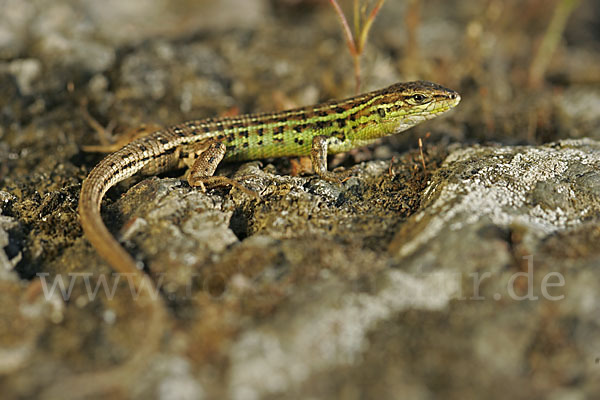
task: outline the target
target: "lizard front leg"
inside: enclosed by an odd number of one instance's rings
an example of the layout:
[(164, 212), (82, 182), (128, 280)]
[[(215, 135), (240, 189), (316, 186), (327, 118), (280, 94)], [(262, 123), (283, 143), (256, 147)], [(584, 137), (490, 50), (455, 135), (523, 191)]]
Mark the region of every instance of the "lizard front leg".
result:
[(311, 152), (310, 156), (314, 171), (320, 178), (333, 183), (342, 183), (350, 177), (353, 172), (350, 170), (339, 172), (327, 171), (327, 158), (328, 142), (327, 144), (328, 137), (320, 135), (313, 138)]
[(191, 187), (200, 187), (202, 191), (206, 191), (206, 186), (212, 187), (229, 185), (237, 188), (249, 195), (257, 198), (257, 194), (253, 191), (248, 189), (235, 180), (222, 176), (214, 176), (214, 173), (222, 160), (226, 152), (226, 145), (214, 139), (207, 139), (194, 145), (192, 151), (195, 159), (189, 170), (187, 181)]

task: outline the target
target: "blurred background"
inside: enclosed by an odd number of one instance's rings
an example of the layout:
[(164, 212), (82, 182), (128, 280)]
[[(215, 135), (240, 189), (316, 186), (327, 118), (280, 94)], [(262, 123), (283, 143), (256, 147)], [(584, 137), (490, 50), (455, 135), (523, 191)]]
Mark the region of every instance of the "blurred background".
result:
[[(396, 231), (418, 208), (429, 177), (420, 172), (418, 138), (424, 138), (429, 171), (435, 170), (451, 146), (485, 144), (542, 144), (566, 138), (600, 138), (600, 0), (339, 0), (340, 12), (330, 0), (0, 0), (0, 266), (0, 397), (28, 398), (54, 382), (54, 398), (65, 398), (61, 377), (78, 377), (81, 371), (101, 371), (76, 381), (83, 390), (94, 384), (113, 390), (113, 382), (129, 384), (138, 398), (223, 398), (234, 392), (238, 398), (277, 398), (282, 392), (296, 398), (398, 398), (399, 389), (408, 398), (480, 398), (492, 390), (494, 398), (545, 398), (559, 386), (564, 390), (553, 399), (578, 399), (599, 388), (597, 348), (598, 319), (590, 318), (588, 336), (577, 338), (576, 325), (598, 307), (595, 297), (588, 296), (579, 309), (569, 303), (533, 305), (529, 302), (463, 302), (440, 311), (423, 310), (381, 311), (394, 295), (381, 289), (384, 273), (397, 273), (405, 259), (386, 262), (384, 252)], [(151, 354), (152, 368), (140, 367), (129, 375), (101, 375), (146, 345), (135, 333), (146, 330), (146, 320), (125, 296), (113, 301), (56, 303), (33, 309), (42, 289), (32, 278), (39, 272), (62, 273), (76, 271), (112, 273), (83, 238), (76, 211), (82, 180), (103, 155), (82, 150), (86, 146), (110, 142), (120, 134), (144, 124), (168, 125), (195, 118), (280, 110), (385, 87), (398, 81), (429, 80), (459, 91), (463, 100), (453, 112), (381, 143), (366, 153), (354, 152), (354, 160), (382, 159), (380, 178), (367, 180), (368, 189), (349, 189), (332, 200), (315, 202), (316, 195), (331, 196), (315, 182), (299, 187), (304, 202), (275, 193), (263, 207), (239, 206), (222, 220), (256, 223), (250, 228), (223, 227), (238, 244), (195, 253), (238, 266), (240, 259), (257, 264), (234, 283), (240, 291), (224, 302), (199, 292), (187, 303), (164, 295), (170, 317), (164, 347)], [(140, 192), (153, 199), (175, 187), (186, 200), (193, 191), (180, 180), (150, 180), (127, 194), (140, 204), (115, 201), (132, 185), (126, 184), (109, 193), (103, 214), (112, 229), (126, 225), (132, 209), (153, 208), (151, 201), (139, 201)], [(517, 272), (519, 233), (526, 228), (519, 226), (485, 226), (460, 244), (487, 252), (481, 243), (492, 240), (501, 272)], [(538, 235), (549, 249), (573, 241), (565, 252), (575, 260), (597, 245), (598, 226), (588, 225), (585, 245), (565, 227), (555, 238)], [(179, 232), (183, 211), (177, 211), (173, 226), (138, 235), (132, 246), (161, 268), (168, 268), (169, 252), (143, 246), (147, 236), (164, 242), (163, 232)], [(346, 336), (336, 331), (339, 303), (356, 300), (368, 311), (348, 317)], [(306, 222), (308, 231), (278, 236), (279, 208)], [(211, 195), (202, 209), (232, 208), (229, 195)], [(362, 42), (353, 58), (342, 19)], [(589, 267), (571, 287), (597, 279), (596, 269)], [(275, 160), (276, 171), (289, 177), (288, 160)], [(580, 186), (596, 191), (598, 179), (593, 175)], [(172, 261), (174, 271), (184, 276), (188, 266)], [(349, 213), (342, 218), (327, 212), (326, 206)], [(394, 155), (398, 174), (386, 173)], [(312, 335), (314, 320), (324, 321), (317, 335)], [(347, 229), (331, 233), (332, 220)], [(207, 216), (193, 208), (191, 220)], [(547, 252), (548, 265), (553, 265), (555, 254)], [(357, 350), (345, 359), (344, 347)], [(333, 345), (323, 358), (321, 346)], [(262, 234), (246, 240), (254, 228)], [(361, 37), (360, 30), (370, 23), (370, 30)], [(215, 243), (195, 235), (208, 247)], [(598, 293), (596, 285), (584, 293)]]
[[(0, 138), (3, 142), (3, 161), (7, 162), (7, 142), (13, 152), (26, 147), (34, 153), (39, 144), (91, 143), (94, 139), (80, 131), (64, 133), (41, 139), (26, 126), (38, 116), (66, 112), (84, 99), (91, 114), (104, 126), (111, 124), (131, 126), (142, 123), (167, 123), (226, 112), (268, 111), (355, 94), (354, 68), (340, 20), (328, 0), (177, 0), (85, 1), (3, 0), (0, 21), (0, 83), (4, 91), (0, 101)], [(598, 88), (600, 81), (600, 3), (592, 0), (492, 0), (470, 1), (424, 0), (386, 0), (374, 21), (361, 56), (361, 91), (373, 90), (402, 80), (429, 79), (460, 91), (463, 101), (452, 117), (454, 122), (432, 139), (467, 142), (542, 143), (560, 138), (589, 136), (598, 138), (600, 99)], [(352, 27), (354, 0), (339, 1)], [(359, 1), (368, 14), (377, 2)]]

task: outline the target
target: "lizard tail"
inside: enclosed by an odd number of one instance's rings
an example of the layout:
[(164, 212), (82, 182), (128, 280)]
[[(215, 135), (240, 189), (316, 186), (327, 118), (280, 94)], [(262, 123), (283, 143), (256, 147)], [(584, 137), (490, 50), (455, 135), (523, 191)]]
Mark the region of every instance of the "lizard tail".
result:
[(79, 204), (79, 210), (80, 220), (85, 236), (103, 259), (107, 261), (116, 272), (129, 274), (134, 273), (139, 274), (140, 270), (131, 255), (122, 247), (108, 230), (103, 221), (100, 212), (102, 198), (109, 187), (97, 181), (101, 178), (95, 168), (83, 183), (80, 195)]
[(144, 311), (147, 319), (143, 341), (125, 362), (107, 370), (73, 375), (61, 380), (60, 384), (54, 385), (47, 389), (42, 397), (49, 398), (56, 398), (54, 394), (63, 392), (66, 383), (74, 397), (83, 397), (108, 392), (112, 392), (117, 388), (126, 392), (131, 384), (136, 378), (160, 345), (165, 330), (166, 310), (151, 279), (139, 269), (133, 258), (114, 238), (105, 226), (100, 213), (102, 199), (107, 190), (117, 182), (126, 178), (124, 174), (107, 179), (104, 173), (118, 157), (110, 155), (94, 168), (83, 183), (80, 196), (78, 209), (81, 223), (86, 237), (103, 259), (108, 262), (117, 273), (127, 274), (128, 279), (132, 278), (137, 294), (133, 299), (137, 307)]

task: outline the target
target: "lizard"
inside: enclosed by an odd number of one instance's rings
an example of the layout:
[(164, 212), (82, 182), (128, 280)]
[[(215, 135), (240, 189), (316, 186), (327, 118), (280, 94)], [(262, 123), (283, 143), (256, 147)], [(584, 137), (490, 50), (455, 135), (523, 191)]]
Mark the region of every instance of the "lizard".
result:
[(115, 271), (123, 273), (140, 272), (137, 263), (109, 232), (101, 217), (101, 202), (106, 192), (117, 183), (137, 173), (155, 175), (174, 169), (189, 167), (188, 182), (190, 186), (205, 189), (205, 185), (217, 186), (230, 184), (239, 187), (237, 181), (213, 174), (221, 161), (244, 161), (278, 157), (310, 156), (315, 173), (323, 180), (340, 183), (349, 171), (338, 173), (327, 170), (327, 155), (343, 152), (369, 144), (382, 137), (399, 133), (454, 108), (462, 99), (457, 92), (426, 80), (393, 84), (386, 88), (344, 99), (275, 113), (260, 113), (189, 121), (162, 129), (135, 140), (107, 156), (94, 167), (82, 184), (78, 209), (81, 223), (85, 236), (102, 258), (110, 264)]

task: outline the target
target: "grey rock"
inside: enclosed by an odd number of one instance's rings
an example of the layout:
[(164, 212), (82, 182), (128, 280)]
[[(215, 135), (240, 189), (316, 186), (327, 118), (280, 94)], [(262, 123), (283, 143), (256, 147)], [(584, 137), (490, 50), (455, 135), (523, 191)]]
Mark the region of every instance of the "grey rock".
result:
[(513, 224), (523, 225), (532, 234), (544, 237), (557, 231), (582, 224), (585, 220), (596, 216), (600, 210), (600, 200), (594, 195), (595, 188), (581, 183), (589, 179), (592, 183), (597, 174), (599, 150), (597, 142), (585, 140), (568, 140), (539, 147), (479, 147), (456, 150), (448, 156), (440, 173), (438, 182), (434, 181), (425, 192), (425, 209), (412, 217), (415, 222), (413, 228), (419, 232), (406, 241), (396, 240), (395, 249), (399, 257), (406, 257), (424, 249), (436, 242), (445, 242), (448, 238), (444, 233), (458, 232), (485, 219), (496, 226), (506, 229)]

